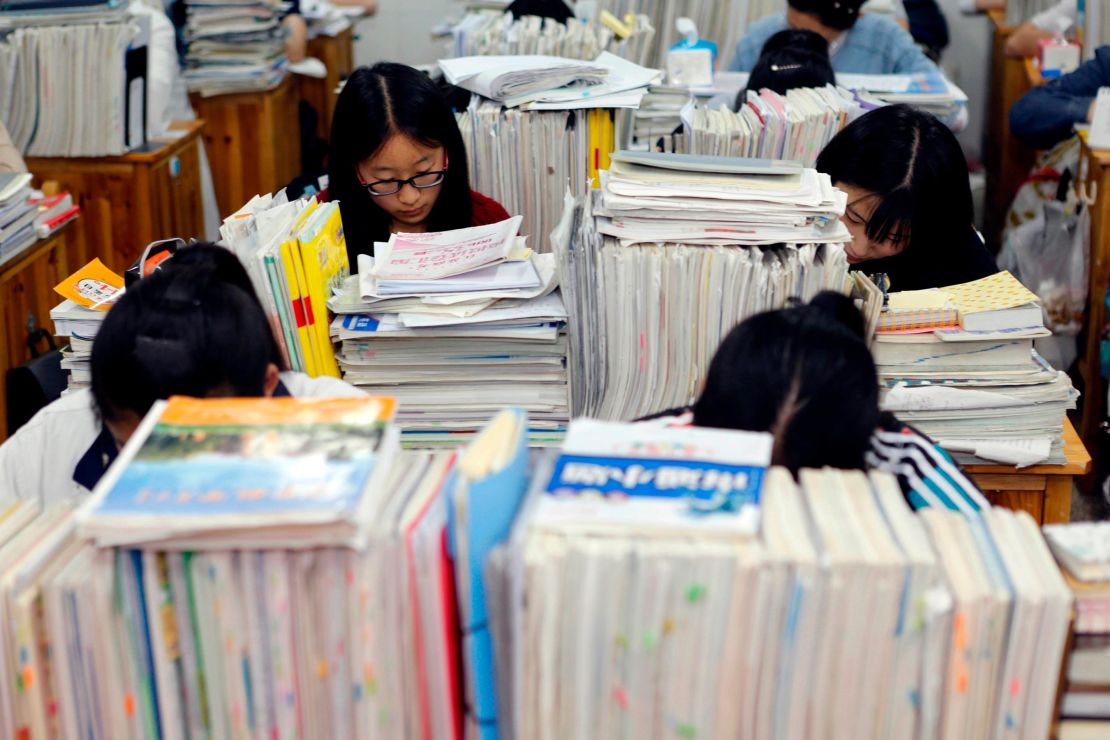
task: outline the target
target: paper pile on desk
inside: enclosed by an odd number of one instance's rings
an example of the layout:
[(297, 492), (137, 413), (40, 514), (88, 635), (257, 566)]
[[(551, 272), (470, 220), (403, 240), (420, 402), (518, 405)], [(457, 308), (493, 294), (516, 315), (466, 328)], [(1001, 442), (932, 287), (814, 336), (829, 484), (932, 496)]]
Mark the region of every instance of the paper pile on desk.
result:
[(556, 285), (554, 256), (532, 254), (515, 235), (520, 216), (497, 224), (429, 234), (393, 234), (389, 242), (376, 245), (377, 258), (360, 254), (359, 271), (327, 305), (337, 316), (331, 326), (332, 339), (343, 343), (338, 359), (345, 380), (372, 393), (388, 393), (400, 401), (398, 420), (406, 446), (454, 445), (468, 438), (496, 412), (514, 405), (526, 409), (529, 417), (529, 442), (534, 445), (554, 444), (561, 440), (568, 417), (565, 322), (568, 317)]

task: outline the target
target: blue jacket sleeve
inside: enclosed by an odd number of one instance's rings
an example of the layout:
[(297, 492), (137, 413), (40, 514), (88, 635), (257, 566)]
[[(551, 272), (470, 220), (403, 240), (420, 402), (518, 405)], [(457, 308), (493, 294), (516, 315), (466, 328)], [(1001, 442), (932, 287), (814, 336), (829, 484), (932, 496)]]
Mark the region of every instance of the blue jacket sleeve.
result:
[(924, 54), (922, 50), (914, 41), (910, 33), (900, 27), (896, 27), (892, 39), (892, 54), (894, 62), (891, 74), (901, 74), (940, 73), (938, 66)]
[(728, 67), (728, 71), (750, 71), (757, 61), (763, 46), (771, 35), (786, 28), (785, 17), (780, 14), (763, 18), (750, 25), (744, 37), (737, 44), (735, 53)]
[(1031, 148), (1047, 149), (1071, 136), (1074, 124), (1086, 121), (1090, 105), (1101, 86), (1110, 86), (1110, 45), (1097, 49), (1095, 57), (1071, 73), (1028, 92), (1013, 106), (1009, 114), (1010, 127), (1014, 135)]

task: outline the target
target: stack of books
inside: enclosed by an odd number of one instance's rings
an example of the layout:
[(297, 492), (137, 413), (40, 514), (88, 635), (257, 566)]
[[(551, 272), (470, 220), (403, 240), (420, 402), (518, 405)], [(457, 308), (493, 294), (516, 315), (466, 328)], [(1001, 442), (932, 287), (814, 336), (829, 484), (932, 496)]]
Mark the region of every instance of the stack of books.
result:
[(837, 217), (845, 205), (845, 195), (831, 186), (828, 177), (794, 163), (663, 154), (616, 152), (612, 169), (601, 174), (602, 189), (595, 199), (583, 198), (569, 204), (552, 238), (571, 322), (571, 376), (574, 413), (613, 419), (630, 419), (693, 402), (718, 344), (737, 323), (758, 312), (780, 308), (793, 299), (807, 300), (823, 289), (849, 293), (848, 263), (841, 245), (849, 236)]
[[(639, 108), (631, 112), (630, 131), (621, 139), (630, 149), (654, 151), (675, 151), (675, 133), (682, 125), (682, 111), (690, 102), (691, 94), (688, 88), (674, 85), (651, 85), (643, 99)], [(618, 123), (618, 130), (622, 129)]]
[(1048, 336), (1038, 298), (1006, 271), (980, 280), (934, 290), (891, 293), (872, 347), (881, 383), (883, 407), (936, 440), (962, 463), (995, 462), (1020, 465), (1064, 463), (1063, 432), (1066, 411), (1074, 407), (1078, 396), (1066, 374), (1053, 370), (1034, 350), (1035, 339)]
[(611, 166), (600, 174), (601, 189), (596, 211), (599, 231), (627, 244), (665, 242), (704, 244), (844, 243), (850, 236), (838, 217), (846, 205), (846, 195), (832, 186), (829, 176), (791, 161), (624, 151), (611, 154)]
[(490, 556), (485, 594), (498, 605), (491, 609), (498, 689), (498, 729), (515, 737), (872, 737), (1047, 737), (1068, 630), (1070, 595), (1033, 520), (1027, 514), (995, 509), (973, 518), (945, 510), (910, 511), (893, 477), (856, 471), (801, 471), (800, 485), (783, 469), (760, 470), (760, 441), (731, 438), (716, 430), (669, 430), (575, 421), (551, 473), (537, 472), (538, 489), (526, 498), (509, 539)]
[(68, 372), (68, 387), (62, 394), (88, 387), (91, 383), (91, 357), (93, 344), (102, 323), (112, 305), (123, 294), (124, 278), (108, 270), (97, 258), (55, 286), (55, 291), (65, 299), (50, 311), (50, 318), (54, 325), (54, 336), (68, 338), (68, 345), (62, 352), (61, 368)]
[(289, 201), (282, 190), (276, 195), (255, 196), (220, 226), (222, 243), (237, 255), (244, 265), (277, 337), (279, 345), (290, 368), (313, 376), (328, 375), (340, 377), (328, 328), (327, 303), (333, 291), (341, 288), (350, 272), (338, 200), (322, 204), (311, 198)]
[(646, 64), (652, 50), (655, 31), (646, 15), (640, 14), (620, 20), (608, 13), (603, 14), (604, 20), (578, 19), (564, 25), (552, 19), (526, 15), (514, 21), (512, 14), (495, 11), (472, 11), (442, 30), (443, 35), (451, 37), (446, 50), (450, 57), (498, 55), (545, 55), (584, 60), (595, 59), (603, 50), (639, 64)]
[(185, 35), (188, 47), (185, 77), (189, 90), (205, 96), (229, 93), (266, 90), (279, 84), (286, 74), (283, 35), (280, 19), (284, 4), (278, 0), (186, 0), (187, 16)]
[(37, 201), (32, 197), (31, 182), (31, 175), (27, 173), (0, 173), (0, 263), (8, 261), (36, 240), (35, 221), (38, 214)]
[(172, 399), (153, 408), (92, 496), (78, 511), (17, 502), (0, 507), (0, 654), (11, 680), (0, 683), (0, 732), (6, 737), (425, 737), (615, 737), (1047, 737), (1073, 599), (1033, 521), (1027, 514), (993, 509), (971, 518), (939, 509), (912, 514), (892, 476), (854, 471), (802, 471), (800, 485), (783, 469), (767, 469), (772, 442), (768, 434), (575, 421), (561, 455), (529, 456), (526, 418), (519, 409), (502, 413), (460, 454), (397, 451), (390, 399), (355, 399)]
[[(86, 157), (119, 155), (143, 144), (146, 139), (145, 107), (149, 21), (129, 17), (123, 3), (16, 2), (17, 8), (5, 1), (0, 17), (0, 106), (0, 116), (16, 148), (28, 155), (47, 157)], [(87, 94), (92, 88), (100, 91), (95, 95)]]
[(782, 95), (770, 90), (748, 91), (746, 102), (735, 112), (723, 105), (716, 107), (700, 106), (694, 109), (689, 130), (675, 136), (674, 151), (717, 156), (769, 158), (796, 161), (812, 168), (823, 147), (847, 124), (855, 102), (849, 91), (829, 85), (823, 88), (795, 88)]
[(531, 235), (536, 252), (550, 251), (547, 238), (558, 221), (566, 192), (579, 196), (586, 194), (599, 168), (608, 167), (608, 157), (616, 145), (614, 110), (607, 109), (540, 111), (524, 111), (518, 108), (506, 108), (497, 103), (474, 95), (468, 108), (456, 115), (467, 151), (470, 180), (474, 189), (498, 201), (511, 213), (522, 214), (522, 233)]
[[(1110, 522), (1045, 525), (1044, 534), (1063, 571), (1065, 579), (1075, 598), (1075, 616), (1073, 641), (1067, 668), (1065, 690), (1061, 712), (1064, 719), (1059, 736), (1092, 738), (1110, 736)], [(1078, 734), (1083, 729), (1088, 734)]]
[(376, 258), (360, 255), (359, 274), (328, 305), (337, 315), (331, 326), (332, 338), (342, 343), (338, 362), (345, 380), (372, 393), (388, 393), (402, 403), (398, 419), (406, 446), (452, 446), (471, 437), (495, 412), (516, 405), (529, 411), (529, 443), (547, 446), (561, 441), (568, 418), (566, 312), (557, 285), (553, 255), (533, 255), (517, 232), (520, 216), (494, 225), (426, 234), (393, 234), (389, 242), (375, 245)]

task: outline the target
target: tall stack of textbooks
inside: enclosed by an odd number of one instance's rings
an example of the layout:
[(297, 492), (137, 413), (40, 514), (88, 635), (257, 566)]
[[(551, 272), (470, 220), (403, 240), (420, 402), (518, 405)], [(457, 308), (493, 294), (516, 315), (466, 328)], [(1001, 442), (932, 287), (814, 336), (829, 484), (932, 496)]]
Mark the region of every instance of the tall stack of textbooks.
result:
[(43, 512), (26, 500), (0, 507), (0, 659), (10, 680), (0, 683), (0, 732), (5, 737), (169, 738), (174, 737), (386, 738), (741, 737), (1047, 737), (1073, 600), (1036, 526), (1027, 514), (993, 509), (971, 517), (939, 509), (912, 514), (892, 476), (851, 471), (801, 471), (800, 484), (782, 469), (769, 469), (769, 434), (575, 421), (561, 456), (529, 461), (526, 418), (520, 410), (500, 413), (462, 453), (397, 452), (390, 399), (356, 399), (175, 399), (155, 405), (93, 495), (76, 513), (64, 506)]
[(635, 109), (661, 74), (608, 53), (603, 53), (591, 62), (539, 56), (473, 57), (439, 61), (447, 79), (476, 93), (467, 110), (457, 115), (467, 150), (472, 187), (502, 203), (510, 212), (523, 215), (523, 233), (533, 236), (536, 251), (549, 252), (547, 238), (558, 221), (564, 193), (584, 194), (596, 180), (598, 171), (608, 166), (608, 156), (617, 146), (616, 109)]
[(314, 376), (323, 375), (340, 376), (329, 332), (327, 304), (333, 292), (341, 288), (350, 272), (346, 245), (338, 201), (321, 204), (314, 199), (287, 200), (283, 190), (276, 195), (255, 196), (237, 212), (226, 219), (221, 227), (221, 239), (244, 263), (290, 368)]
[(517, 232), (520, 216), (497, 224), (429, 234), (393, 234), (389, 242), (375, 245), (375, 257), (360, 255), (359, 274), (328, 304), (337, 315), (331, 326), (332, 337), (342, 344), (338, 360), (345, 380), (370, 392), (395, 396), (402, 406), (397, 418), (407, 446), (452, 446), (471, 437), (496, 411), (515, 406), (529, 411), (529, 443), (547, 446), (561, 441), (568, 418), (566, 311), (557, 288), (553, 255), (533, 255)]
[[(0, 15), (0, 117), (16, 148), (29, 155), (48, 157), (117, 156), (144, 143), (146, 135), (146, 83), (149, 25), (145, 19), (130, 18), (117, 3), (67, 8), (52, 2), (44, 13), (8, 7), (6, 2)], [(96, 88), (97, 95), (87, 94)]]
[(639, 64), (645, 64), (653, 48), (654, 29), (646, 15), (638, 14), (622, 21), (606, 13), (604, 20), (574, 20), (564, 25), (550, 18), (527, 16), (514, 20), (511, 14), (492, 11), (472, 11), (449, 27), (450, 42), (447, 50), (450, 57), (541, 54), (576, 59), (593, 59), (604, 50)]
[(693, 402), (718, 343), (738, 322), (758, 312), (782, 307), (793, 298), (807, 299), (824, 289), (848, 293), (850, 282), (843, 247), (849, 235), (836, 216), (845, 208), (845, 195), (831, 186), (828, 177), (794, 163), (695, 157), (684, 155), (621, 152), (613, 155), (613, 167), (601, 175), (602, 187), (595, 198), (569, 202), (553, 240), (571, 321), (571, 379), (574, 412), (609, 419), (630, 419)]
[(1071, 597), (1033, 520), (1027, 514), (993, 509), (974, 519), (949, 511), (910, 512), (893, 477), (852, 471), (801, 471), (800, 485), (783, 469), (759, 470), (771, 444), (732, 431), (659, 429), (575, 421), (551, 474), (537, 473), (538, 489), (527, 498), (507, 542), (490, 557), (485, 595), (491, 598), (499, 705), (498, 733), (514, 738), (607, 737), (943, 737), (1048, 736), (1067, 631)]
[(1059, 737), (1068, 737), (1094, 738), (1110, 735), (1110, 522), (1087, 522), (1044, 526), (1044, 534), (1061, 567), (1068, 585), (1075, 598), (1075, 619), (1071, 653), (1068, 662), (1065, 690), (1061, 712), (1064, 719)]
[(187, 16), (185, 35), (188, 47), (185, 77), (189, 90), (207, 96), (227, 93), (266, 90), (280, 83), (285, 74), (286, 61), (280, 16), (285, 4), (277, 0), (186, 0)]
[(748, 91), (744, 105), (736, 112), (723, 106), (715, 109), (707, 106), (695, 108), (689, 130), (675, 136), (674, 151), (705, 155), (781, 159), (801, 162), (807, 166), (813, 166), (820, 151), (847, 123), (855, 103), (850, 93), (830, 85), (823, 88), (795, 88), (782, 95), (770, 90)]
[(1034, 350), (1034, 340), (1048, 335), (1037, 298), (1006, 271), (971, 283), (930, 290), (891, 293), (872, 347), (881, 383), (883, 407), (938, 441), (961, 462), (990, 461), (1021, 465), (1063, 463), (1063, 430), (1066, 411), (1074, 407), (1078, 396), (1066, 374), (1052, 369)]
[(545, 111), (527, 111), (505, 108), (498, 104), (475, 96), (467, 110), (458, 114), (458, 121), (468, 152), (471, 186), (502, 204), (509, 212), (522, 214), (522, 232), (533, 236), (536, 251), (549, 251), (546, 239), (558, 221), (563, 195), (568, 189), (579, 196), (588, 192), (591, 176), (596, 176), (597, 166), (607, 167), (609, 154), (615, 147), (614, 111), (604, 109)]
[(0, 173), (0, 263), (6, 262), (36, 240), (35, 223), (38, 211), (30, 186), (31, 175), (27, 173)]

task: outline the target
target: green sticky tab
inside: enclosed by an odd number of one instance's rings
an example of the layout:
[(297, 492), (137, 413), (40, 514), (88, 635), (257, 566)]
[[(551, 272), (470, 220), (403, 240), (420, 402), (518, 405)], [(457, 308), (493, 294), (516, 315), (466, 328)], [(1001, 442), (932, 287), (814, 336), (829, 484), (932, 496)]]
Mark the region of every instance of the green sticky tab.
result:
[(687, 589), (686, 598), (689, 603), (696, 603), (704, 598), (707, 591), (706, 587), (701, 584), (693, 584)]
[(679, 737), (691, 739), (697, 737), (697, 730), (693, 725), (682, 723), (678, 723), (675, 729), (676, 733)]

